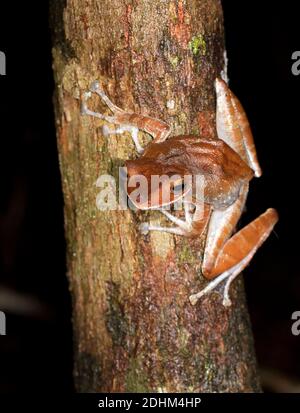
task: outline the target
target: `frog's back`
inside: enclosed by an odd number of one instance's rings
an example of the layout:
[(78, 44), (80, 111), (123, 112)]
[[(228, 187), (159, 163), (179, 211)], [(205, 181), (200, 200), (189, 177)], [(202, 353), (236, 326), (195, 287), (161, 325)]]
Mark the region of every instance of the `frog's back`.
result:
[(238, 154), (223, 141), (219, 139), (210, 139), (204, 138), (194, 135), (179, 135), (159, 143), (150, 143), (141, 157), (135, 161), (130, 161), (130, 164), (140, 165), (144, 170), (146, 166), (148, 176), (157, 174), (178, 175), (199, 175), (203, 177), (203, 192), (203, 199), (197, 199), (213, 205), (217, 209), (222, 209), (227, 207), (233, 203), (238, 196), (241, 186), (253, 177), (253, 172), (249, 166), (242, 160)]

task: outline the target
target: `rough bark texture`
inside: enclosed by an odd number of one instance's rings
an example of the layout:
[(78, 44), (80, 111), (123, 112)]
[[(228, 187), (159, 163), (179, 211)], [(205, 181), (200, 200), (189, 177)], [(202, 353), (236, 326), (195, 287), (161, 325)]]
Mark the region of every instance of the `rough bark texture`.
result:
[[(215, 98), (213, 84), (223, 68), (224, 39), (222, 10), (219, 0), (61, 0), (52, 3), (54, 38), (53, 54), (56, 89), (55, 104), (59, 153), (65, 205), (65, 222), (68, 251), (68, 274), (73, 302), (75, 369), (75, 380), (78, 391), (177, 392), (250, 392), (259, 390), (250, 326), (241, 279), (235, 282), (231, 292), (233, 304), (228, 310), (222, 306), (220, 296), (214, 293), (203, 299), (193, 308), (187, 297), (203, 287), (205, 282), (200, 273), (201, 259), (204, 239), (190, 240), (161, 233), (153, 233), (145, 237), (138, 233), (138, 223), (146, 220), (163, 221), (159, 213), (120, 211), (100, 212), (96, 207), (97, 190), (95, 183), (100, 174), (110, 174), (118, 178), (118, 168), (125, 160), (137, 156), (129, 135), (105, 138), (101, 134), (102, 121), (80, 116), (80, 95), (97, 78), (113, 101), (123, 108), (160, 118), (172, 125), (174, 133), (199, 132), (198, 121), (200, 110), (201, 134), (209, 134), (214, 127)], [(91, 104), (95, 110), (109, 112), (96, 97)]]

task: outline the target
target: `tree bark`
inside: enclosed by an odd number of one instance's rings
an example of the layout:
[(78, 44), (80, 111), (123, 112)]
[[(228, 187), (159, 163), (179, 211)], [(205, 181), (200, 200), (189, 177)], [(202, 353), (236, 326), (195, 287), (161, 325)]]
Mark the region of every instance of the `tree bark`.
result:
[[(80, 97), (94, 80), (99, 80), (111, 100), (122, 108), (162, 119), (173, 126), (173, 134), (192, 133), (207, 135), (214, 129), (215, 105), (214, 80), (224, 68), (224, 39), (222, 10), (220, 0), (60, 0), (52, 3), (52, 23), (54, 35), (53, 62), (56, 87), (55, 104), (59, 155), (65, 206), (65, 230), (67, 242), (68, 275), (73, 302), (75, 381), (78, 392), (247, 392), (260, 391), (251, 332), (241, 278), (235, 282), (231, 292), (233, 304), (231, 308), (223, 308), (219, 294), (214, 293), (204, 298), (194, 308), (187, 297), (203, 288), (205, 281), (200, 273), (204, 239), (191, 240), (162, 233), (152, 233), (146, 237), (139, 234), (138, 223), (151, 219), (157, 222), (164, 219), (157, 212), (99, 211), (96, 206), (97, 189), (95, 183), (100, 174), (111, 174), (118, 180), (118, 168), (129, 158), (134, 158), (136, 154), (129, 135), (102, 137), (102, 121), (80, 116)], [(98, 112), (108, 110), (96, 99), (91, 104)]]

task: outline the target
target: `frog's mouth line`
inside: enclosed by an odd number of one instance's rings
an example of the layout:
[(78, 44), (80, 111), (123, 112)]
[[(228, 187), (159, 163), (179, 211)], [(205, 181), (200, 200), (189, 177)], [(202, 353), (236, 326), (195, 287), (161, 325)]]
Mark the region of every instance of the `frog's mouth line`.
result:
[[(193, 204), (195, 196), (193, 193), (193, 176), (184, 176), (184, 178), (178, 175), (174, 175), (170, 177), (166, 175), (161, 176), (157, 175), (152, 175), (151, 178), (150, 185), (148, 185), (149, 180), (143, 175), (137, 175), (135, 176), (131, 176), (126, 183), (128, 197), (135, 207), (142, 210), (156, 209), (159, 208), (173, 205), (177, 202), (181, 201), (182, 205), (175, 209), (183, 209), (183, 204), (186, 203)], [(197, 196), (203, 198), (202, 194)], [(204, 188), (201, 185), (201, 190)]]

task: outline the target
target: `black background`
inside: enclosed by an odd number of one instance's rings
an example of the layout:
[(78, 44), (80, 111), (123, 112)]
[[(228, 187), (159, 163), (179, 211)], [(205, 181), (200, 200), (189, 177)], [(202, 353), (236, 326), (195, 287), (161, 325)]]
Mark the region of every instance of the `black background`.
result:
[[(65, 273), (65, 246), (63, 230), (63, 206), (57, 156), (52, 102), (53, 84), (51, 64), (51, 42), (47, 1), (15, 2), (0, 5), (0, 50), (5, 52), (7, 60), (7, 76), (0, 76), (1, 153), (0, 232), (0, 291), (9, 287), (10, 294), (20, 293), (29, 295), (29, 301), (40, 307), (28, 313), (13, 309), (7, 312), (7, 336), (0, 336), (0, 392), (23, 390), (35, 390), (72, 391), (72, 345), (70, 300)], [(250, 119), (260, 160), (264, 173), (261, 179), (252, 181), (247, 208), (240, 225), (244, 225), (269, 207), (278, 208), (280, 221), (271, 237), (257, 254), (251, 265), (245, 272), (245, 283), (259, 365), (264, 377), (266, 370), (278, 384), (274, 386), (265, 380), (265, 389), (283, 391), (279, 378), (300, 383), (300, 336), (296, 337), (291, 334), (291, 314), (300, 309), (299, 242), (298, 196), (299, 152), (299, 107), (300, 77), (291, 75), (292, 52), (300, 49), (300, 26), (297, 2), (251, 1), (224, 0), (226, 39), (229, 62), (230, 87), (242, 101)]]

